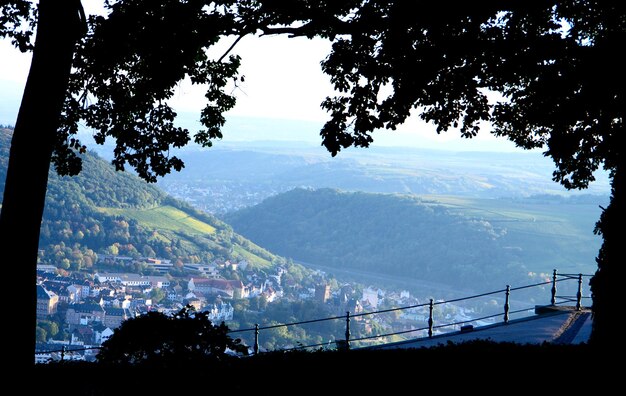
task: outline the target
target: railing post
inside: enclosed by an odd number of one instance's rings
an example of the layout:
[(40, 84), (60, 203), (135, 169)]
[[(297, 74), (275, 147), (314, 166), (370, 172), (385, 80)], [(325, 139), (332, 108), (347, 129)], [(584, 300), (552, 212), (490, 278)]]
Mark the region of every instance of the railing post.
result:
[(433, 299), (431, 297), (429, 305), (429, 310), (428, 329), (428, 336), (431, 337), (433, 336), (433, 307), (434, 307), (433, 303)]
[(578, 279), (578, 288), (577, 295), (576, 310), (581, 310), (581, 306), (582, 306), (581, 302), (582, 298), (582, 274), (579, 274)]
[(350, 348), (350, 311), (347, 311), (346, 314), (346, 323), (345, 340), (346, 346), (345, 344), (346, 350), (349, 350)]
[(557, 278), (557, 271), (555, 268), (553, 271), (552, 285), (551, 294), (551, 304), (553, 307), (556, 303), (556, 294), (557, 290), (556, 286)]
[(510, 308), (509, 303), (510, 289), (510, 285), (507, 285), (506, 288), (505, 295), (504, 314), (504, 323), (508, 325), (509, 319), (509, 310)]
[(257, 355), (259, 350), (259, 327), (258, 322), (256, 325), (255, 323), (255, 328), (254, 337), (255, 335), (254, 344), (254, 354)]

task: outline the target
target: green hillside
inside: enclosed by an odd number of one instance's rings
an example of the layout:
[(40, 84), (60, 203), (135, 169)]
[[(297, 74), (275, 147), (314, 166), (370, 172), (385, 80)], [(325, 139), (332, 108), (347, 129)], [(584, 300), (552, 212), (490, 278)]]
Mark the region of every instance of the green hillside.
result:
[(216, 227), (199, 220), (191, 215), (181, 210), (171, 206), (160, 206), (155, 208), (141, 209), (97, 208), (104, 213), (115, 216), (120, 215), (133, 219), (141, 223), (145, 226), (154, 229), (167, 230), (179, 233), (185, 233), (191, 235), (216, 235)]
[[(72, 177), (60, 177), (51, 169), (40, 239), (41, 260), (62, 267), (75, 269), (93, 266), (99, 253), (115, 253), (123, 255), (157, 257), (186, 262), (209, 262), (214, 259), (246, 259), (253, 265), (265, 267), (284, 260), (233, 232), (231, 227), (215, 217), (199, 211), (187, 204), (167, 195), (155, 185), (149, 184), (128, 172), (116, 172), (112, 166), (92, 152), (83, 156), (83, 170), (79, 175)], [(3, 193), (12, 130), (3, 127), (0, 131), (0, 194)]]
[(601, 212), (599, 205), (608, 206), (608, 197), (585, 195), (568, 197), (547, 195), (538, 195), (527, 198), (509, 199), (481, 199), (440, 196), (423, 196), (423, 198), (433, 200), (447, 208), (451, 213), (469, 218), (482, 219), (507, 232), (502, 239), (503, 248), (516, 250), (524, 260), (524, 264), (530, 271), (537, 272), (544, 271), (548, 268), (559, 268), (562, 272), (589, 273), (596, 271), (595, 259), (601, 244), (601, 238), (592, 232)]
[(529, 274), (536, 272), (549, 272), (556, 267), (562, 272), (589, 273), (595, 271), (595, 257), (601, 244), (601, 238), (593, 234), (593, 227), (600, 214), (599, 197), (591, 196), (562, 197), (558, 196), (539, 196), (521, 199), (489, 199), (348, 192), (332, 189), (297, 189), (269, 198), (257, 205), (223, 217), (237, 232), (277, 253), (300, 261), (343, 269), (350, 268), (400, 277), (446, 283), (458, 287), (473, 285), (480, 289), (499, 288), (508, 283), (527, 284)]

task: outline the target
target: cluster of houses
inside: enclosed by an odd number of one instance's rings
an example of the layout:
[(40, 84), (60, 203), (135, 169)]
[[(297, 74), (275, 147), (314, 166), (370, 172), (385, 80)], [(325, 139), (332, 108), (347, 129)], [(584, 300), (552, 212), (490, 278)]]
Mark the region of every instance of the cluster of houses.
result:
[[(44, 362), (59, 358), (59, 353), (66, 353), (65, 358), (77, 357), (83, 359), (94, 358), (98, 348), (124, 320), (155, 309), (165, 313), (176, 312), (186, 305), (191, 305), (198, 311), (206, 312), (213, 323), (232, 320), (234, 316), (234, 309), (229, 300), (253, 297), (263, 295), (270, 302), (282, 296), (280, 286), (281, 268), (276, 274), (263, 279), (253, 275), (245, 284), (240, 280), (228, 280), (220, 276), (220, 269), (227, 268), (232, 269), (245, 268), (247, 262), (233, 263), (221, 263), (184, 265), (190, 275), (186, 283), (173, 285), (166, 275), (143, 275), (125, 272), (99, 272), (89, 277), (72, 274), (65, 276), (58, 275), (55, 266), (39, 265), (37, 271), (37, 319), (61, 321), (64, 330), (69, 334), (69, 338), (62, 341), (49, 340), (36, 346), (36, 362)], [(165, 273), (170, 263), (164, 260), (148, 259), (145, 263), (154, 267), (155, 273)], [(67, 351), (78, 348), (85, 353), (70, 355)], [(158, 302), (151, 297), (157, 288), (161, 297)], [(114, 258), (124, 261), (125, 257)], [(111, 257), (104, 256), (105, 261)]]
[[(333, 292), (324, 282), (313, 287), (299, 287), (296, 294), (284, 295), (281, 279), (285, 269), (278, 267), (275, 274), (265, 275), (248, 272), (241, 272), (243, 280), (225, 279), (221, 274), (223, 269), (244, 270), (248, 264), (244, 261), (237, 263), (185, 264), (184, 268), (189, 276), (173, 283), (166, 274), (172, 264), (168, 260), (144, 259), (143, 263), (152, 267), (154, 275), (142, 275), (123, 271), (109, 272), (98, 272), (90, 276), (71, 274), (67, 276), (59, 276), (54, 266), (38, 265), (37, 288), (37, 318), (60, 322), (64, 335), (63, 340), (48, 340), (37, 345), (36, 362), (44, 362), (61, 358), (90, 360), (95, 358), (99, 347), (127, 319), (149, 311), (173, 313), (188, 305), (192, 306), (198, 311), (206, 312), (213, 323), (232, 321), (236, 317), (231, 300), (262, 296), (269, 303), (284, 297), (302, 300), (311, 299), (335, 308), (338, 313), (350, 312), (366, 332), (374, 321), (390, 331), (405, 330), (415, 326), (416, 322), (427, 322), (427, 314), (424, 309), (416, 308), (404, 310), (391, 321), (357, 314), (377, 311), (383, 298), (395, 306), (414, 306), (419, 302), (407, 292), (390, 292), (370, 287), (364, 288), (358, 297), (354, 287), (348, 284)], [(447, 322), (468, 319), (466, 310), (450, 306), (453, 310), (443, 314)], [(124, 269), (124, 262), (131, 263), (131, 258), (103, 255), (103, 260), (117, 265), (102, 268)], [(80, 353), (68, 353), (77, 349)]]

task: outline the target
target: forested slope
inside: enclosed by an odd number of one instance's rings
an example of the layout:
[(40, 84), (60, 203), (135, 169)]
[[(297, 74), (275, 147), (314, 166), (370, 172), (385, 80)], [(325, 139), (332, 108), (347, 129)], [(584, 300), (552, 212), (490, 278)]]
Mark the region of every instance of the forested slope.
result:
[[(215, 217), (199, 211), (189, 205), (166, 194), (155, 185), (149, 184), (130, 173), (116, 172), (111, 165), (93, 153), (87, 152), (83, 157), (83, 170), (79, 175), (71, 177), (60, 177), (51, 168), (49, 179), (45, 210), (41, 229), (40, 248), (42, 260), (67, 269), (76, 269), (93, 266), (98, 253), (110, 253), (134, 256), (160, 257), (183, 262), (206, 262), (217, 258), (226, 259), (246, 259), (253, 264), (265, 266), (282, 259), (233, 232), (231, 227)], [(0, 194), (3, 194), (12, 129), (2, 128), (0, 132)]]
[(410, 278), (440, 282), (462, 287), (471, 284), (499, 288), (508, 283), (523, 284), (528, 282), (528, 274), (539, 271), (549, 272), (554, 268), (582, 273), (594, 268), (594, 258), (600, 246), (600, 239), (593, 234), (593, 226), (599, 215), (599, 208), (593, 199), (585, 197), (565, 198), (546, 196), (522, 200), (486, 199), (349, 192), (332, 189), (296, 189), (270, 198), (257, 205), (223, 217), (239, 233), (283, 256), (306, 262), (340, 268), (351, 268)]

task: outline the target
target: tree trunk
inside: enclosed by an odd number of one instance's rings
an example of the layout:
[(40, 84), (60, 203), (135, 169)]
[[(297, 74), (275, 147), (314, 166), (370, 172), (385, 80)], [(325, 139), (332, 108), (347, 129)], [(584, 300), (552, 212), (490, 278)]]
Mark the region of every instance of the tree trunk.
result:
[(63, 103), (65, 98), (75, 45), (84, 23), (79, 16), (80, 0), (39, 0), (38, 21), (35, 45), (30, 69), (12, 139), (0, 221), (1, 264), (6, 279), (16, 285), (18, 291), (11, 300), (10, 314), (5, 314), (3, 325), (7, 333), (4, 339), (13, 345), (15, 354), (9, 357), (12, 368), (27, 369), (34, 367), (36, 315), (37, 302), (35, 289), (36, 269), (39, 237), (47, 187), (49, 167)]
[(608, 207), (603, 210), (596, 227), (603, 238), (603, 242), (596, 260), (598, 268), (590, 282), (593, 302), (592, 308), (593, 316), (593, 322), (590, 343), (600, 347), (610, 347), (614, 348), (620, 343), (624, 333), (624, 328), (618, 324), (621, 313), (621, 302), (624, 286), (626, 282), (624, 256), (624, 221), (626, 210), (626, 171), (623, 155), (618, 161), (611, 183), (611, 198)]

